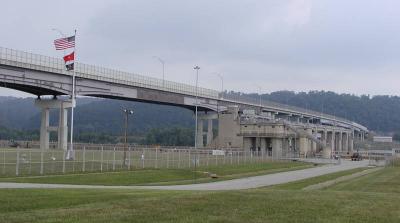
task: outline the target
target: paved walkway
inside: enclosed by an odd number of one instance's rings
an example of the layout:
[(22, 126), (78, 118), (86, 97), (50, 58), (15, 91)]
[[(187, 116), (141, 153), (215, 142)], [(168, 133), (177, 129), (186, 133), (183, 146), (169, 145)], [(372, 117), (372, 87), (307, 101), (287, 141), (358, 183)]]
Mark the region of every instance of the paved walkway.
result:
[(300, 170), (271, 174), (231, 180), (207, 183), (184, 185), (158, 186), (112, 186), (90, 185), (78, 185), (56, 184), (17, 183), (0, 183), (0, 189), (13, 188), (58, 188), (81, 189), (144, 189), (167, 190), (235, 190), (256, 188), (280, 184), (296, 181), (332, 173), (362, 167), (368, 166), (368, 161), (359, 161), (355, 162), (347, 161), (342, 161), (341, 165), (329, 165), (318, 167)]

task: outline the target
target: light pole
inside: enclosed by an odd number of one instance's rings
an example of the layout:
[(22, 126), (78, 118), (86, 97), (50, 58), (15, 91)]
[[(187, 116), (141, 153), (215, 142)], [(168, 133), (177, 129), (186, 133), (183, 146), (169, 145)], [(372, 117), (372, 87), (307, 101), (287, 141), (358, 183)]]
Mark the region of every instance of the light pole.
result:
[(262, 105), (261, 98), (261, 86), (257, 85), (256, 86), (259, 90), (259, 102), (260, 110)]
[(152, 56), (155, 58), (162, 64), (162, 75), (163, 83), (163, 87), (165, 87), (165, 61), (159, 57), (157, 56)]
[(123, 109), (123, 110), (125, 117), (125, 137), (124, 141), (125, 139), (124, 153), (123, 157), (124, 161), (124, 166), (128, 165), (127, 164), (127, 139), (128, 123), (128, 117), (129, 115), (133, 115), (133, 110), (125, 109)]
[(223, 75), (219, 73), (216, 73), (216, 74), (221, 80), (221, 97), (223, 100), (224, 92), (224, 82)]
[(195, 71), (196, 69), (196, 92), (195, 109), (195, 155), (194, 172), (194, 178), (196, 182), (196, 177), (197, 159), (196, 151), (197, 149), (197, 140), (198, 132), (197, 134), (198, 122), (198, 75), (200, 68), (199, 66), (195, 66), (194, 69)]

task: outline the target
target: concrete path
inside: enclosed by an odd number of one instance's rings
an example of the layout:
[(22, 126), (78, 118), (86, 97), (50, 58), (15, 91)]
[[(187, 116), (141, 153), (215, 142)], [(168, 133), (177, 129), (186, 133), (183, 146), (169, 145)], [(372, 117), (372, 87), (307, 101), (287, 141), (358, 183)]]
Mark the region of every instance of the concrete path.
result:
[(280, 184), (301, 180), (314, 177), (332, 173), (362, 167), (368, 167), (368, 161), (358, 161), (354, 162), (348, 161), (342, 161), (341, 165), (329, 165), (306, 169), (272, 174), (231, 180), (207, 183), (184, 185), (158, 186), (111, 186), (89, 185), (78, 185), (56, 184), (17, 183), (0, 183), (0, 189), (13, 188), (58, 188), (81, 189), (144, 189), (167, 190), (235, 190), (256, 188)]

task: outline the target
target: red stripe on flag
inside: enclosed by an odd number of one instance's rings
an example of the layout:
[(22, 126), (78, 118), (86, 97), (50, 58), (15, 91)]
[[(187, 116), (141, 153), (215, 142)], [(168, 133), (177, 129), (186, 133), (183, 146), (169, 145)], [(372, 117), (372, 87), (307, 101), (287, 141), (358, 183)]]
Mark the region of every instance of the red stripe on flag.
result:
[(72, 53), (65, 56), (63, 58), (65, 62), (66, 63), (70, 61), (74, 61), (74, 52), (72, 52)]

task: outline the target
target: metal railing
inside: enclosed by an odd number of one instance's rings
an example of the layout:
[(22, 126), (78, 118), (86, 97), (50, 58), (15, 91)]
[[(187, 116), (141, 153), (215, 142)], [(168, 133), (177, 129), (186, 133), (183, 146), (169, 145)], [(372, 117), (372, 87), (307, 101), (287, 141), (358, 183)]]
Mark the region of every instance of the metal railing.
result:
[[(172, 92), (176, 93), (194, 95), (196, 94), (196, 87), (186, 84), (180, 83), (154, 78), (133, 73), (130, 73), (97, 66), (80, 63), (75, 64), (77, 78), (78, 77), (103, 81), (146, 88)], [(72, 72), (65, 70), (64, 61), (60, 59), (11, 49), (0, 47), (0, 63), (6, 65), (19, 67), (67, 75), (72, 76)], [(219, 92), (215, 90), (199, 87), (198, 90), (198, 95), (202, 97), (215, 99), (219, 99)]]

